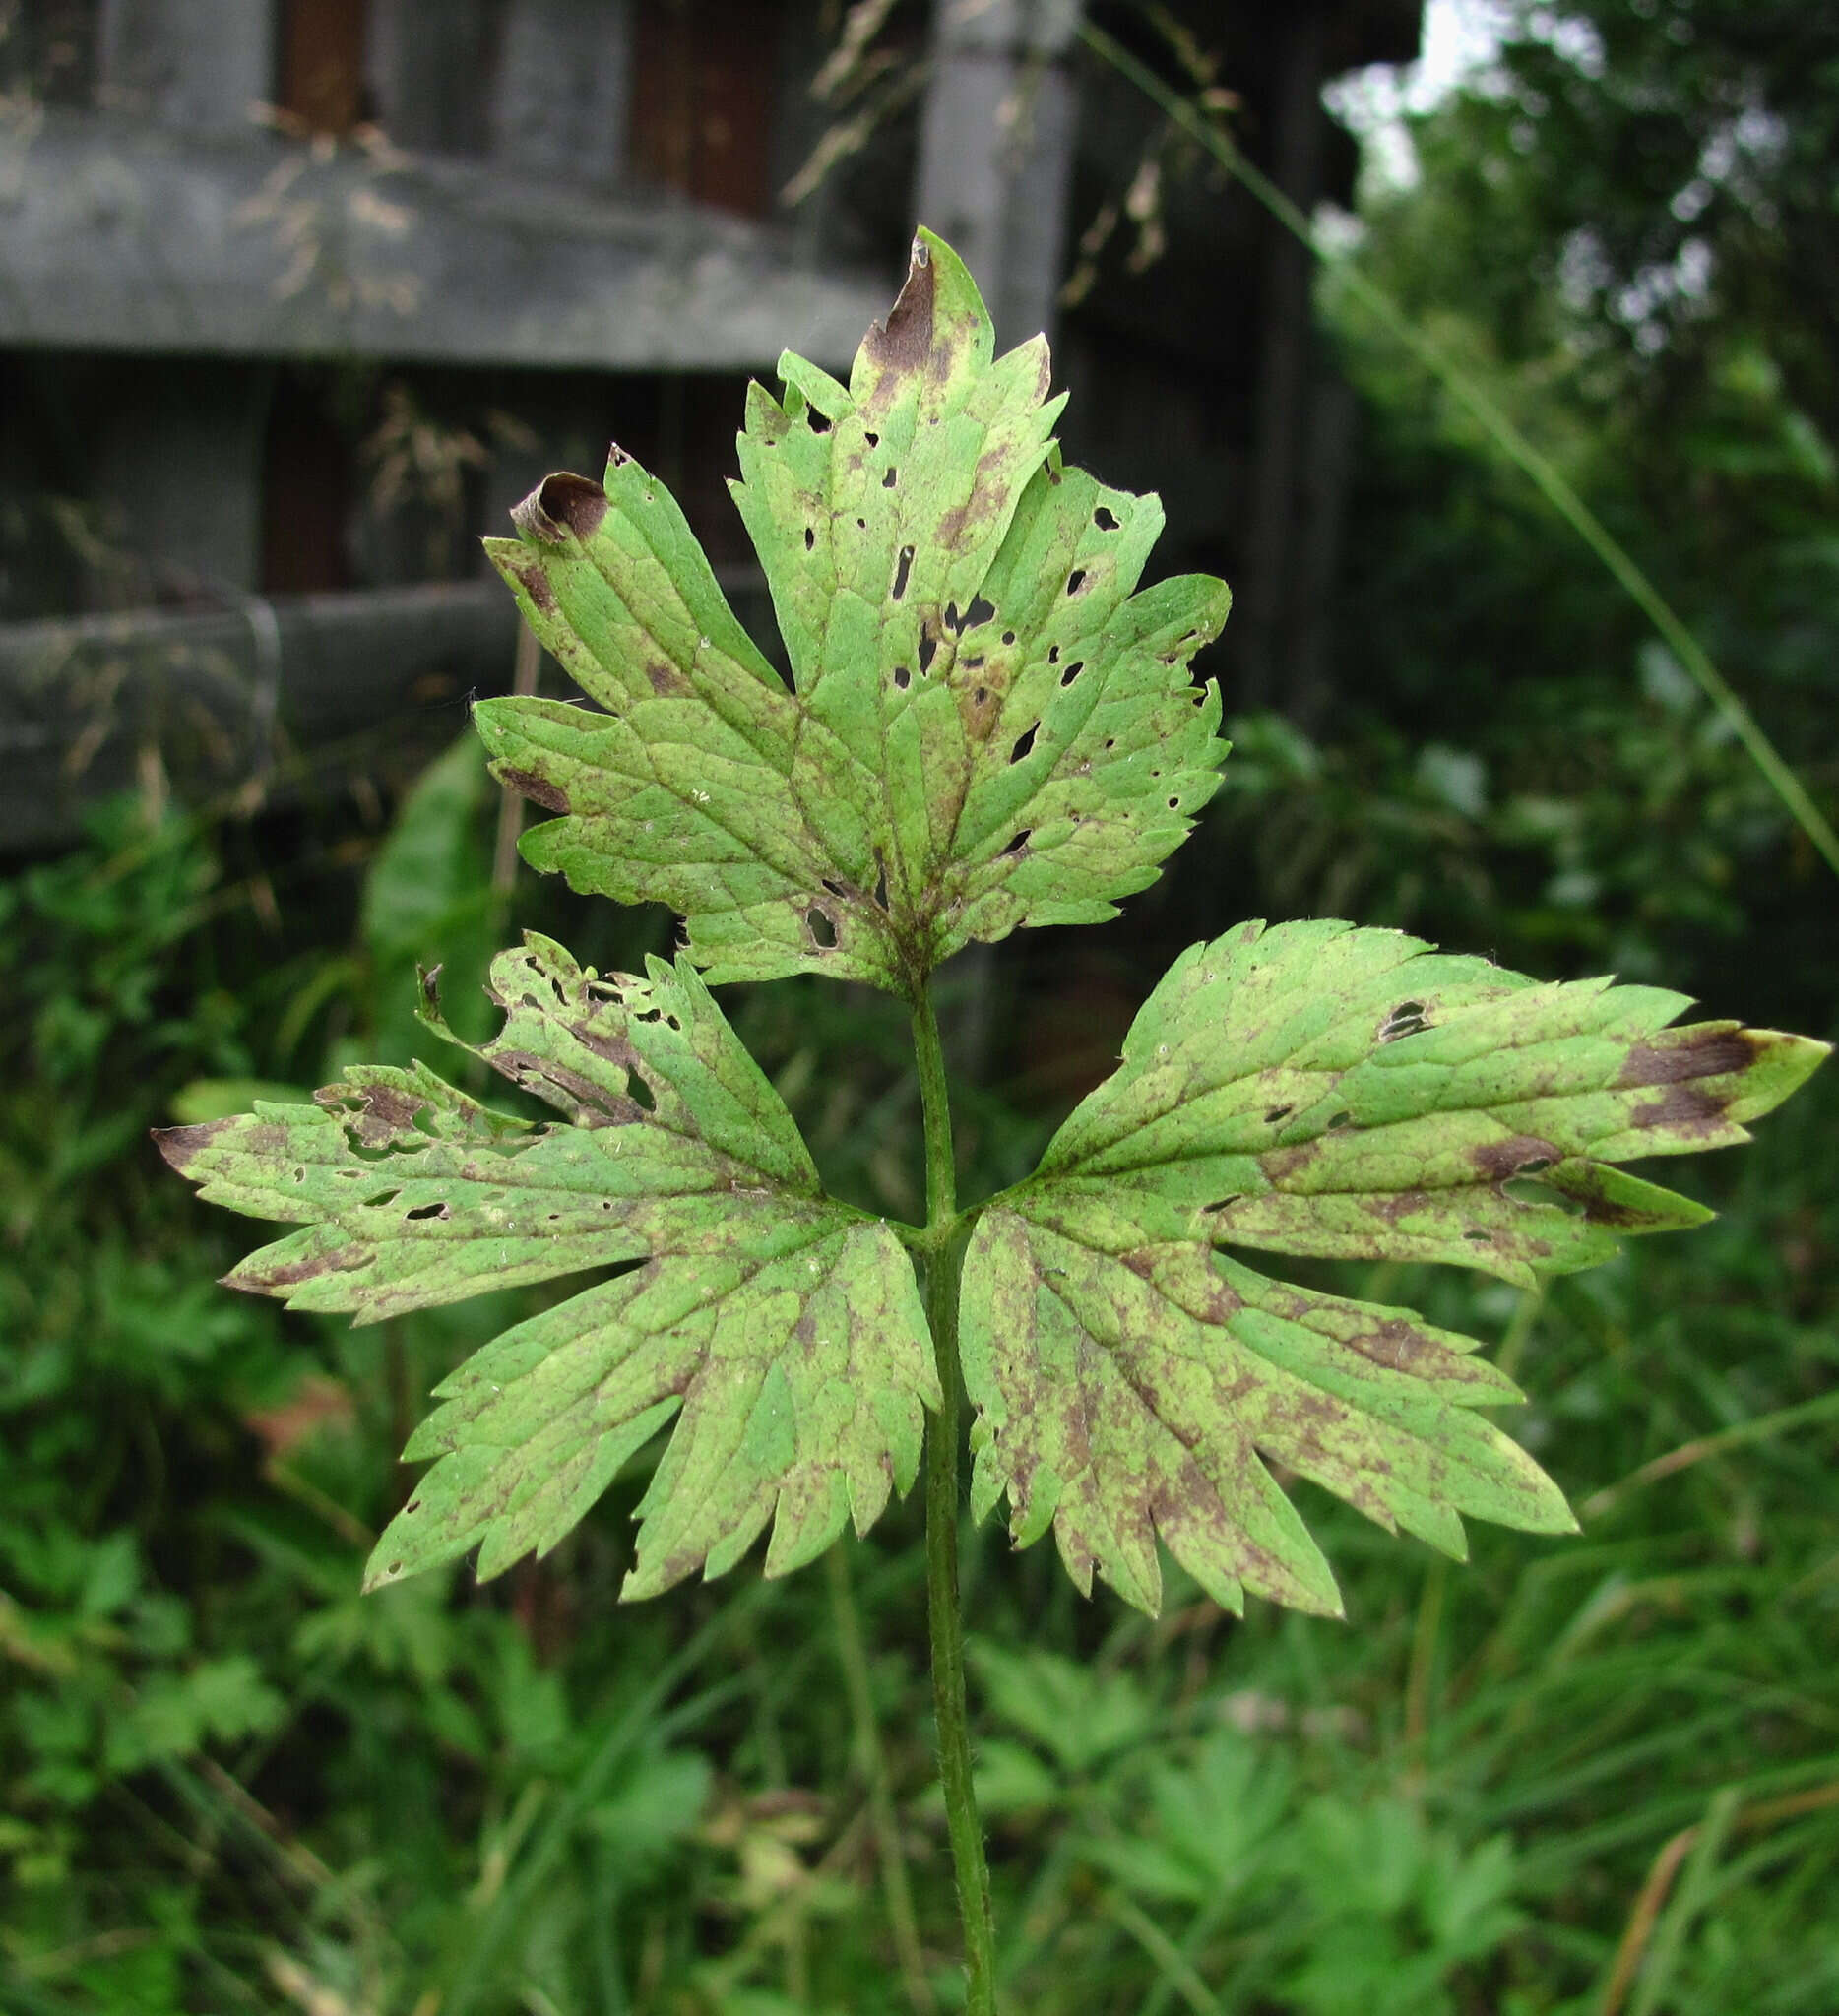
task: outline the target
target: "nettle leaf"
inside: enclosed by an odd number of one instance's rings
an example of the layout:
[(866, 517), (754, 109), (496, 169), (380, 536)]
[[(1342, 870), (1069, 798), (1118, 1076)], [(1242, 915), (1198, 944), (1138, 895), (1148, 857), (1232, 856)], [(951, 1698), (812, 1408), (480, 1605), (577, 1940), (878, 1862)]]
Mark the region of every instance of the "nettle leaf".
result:
[(367, 1575), (373, 1587), (478, 1547), (481, 1577), (555, 1545), (649, 1437), (675, 1418), (671, 1440), (642, 1504), (637, 1563), (623, 1594), (650, 1596), (699, 1568), (720, 1574), (774, 1521), (766, 1572), (783, 1573), (817, 1556), (852, 1519), (862, 1533), (917, 1473), (925, 1406), (938, 1405), (937, 1375), (910, 1260), (887, 1226), (824, 1198), (796, 1126), (687, 963), (649, 962), (649, 977), (597, 975), (536, 935), (494, 961), (489, 991), (506, 1013), (502, 1033), (476, 1054), (566, 1117), (541, 1126), (493, 1112), (424, 1068), (356, 1067), (308, 1106), (258, 1104), (253, 1114), (161, 1134), (161, 1152), (215, 1203), (302, 1227), (227, 1276), (229, 1284), (366, 1322), (503, 1287), (619, 1265), (627, 1269), (508, 1331), (436, 1389), (446, 1404), (415, 1433), (405, 1456), (439, 1459), (380, 1541)]
[(1109, 489), (1058, 461), (1043, 339), (994, 359), (991, 322), (962, 262), (923, 231), (900, 301), (863, 342), (847, 388), (793, 354), (781, 358), (784, 400), (751, 388), (734, 495), (767, 576), (793, 677), (789, 692), (730, 612), (676, 505), (654, 477), (615, 448), (603, 483), (555, 474), (514, 514), (519, 537), (486, 543), (537, 634), (576, 678), (595, 709), (520, 697), (480, 703), (475, 717), (500, 779), (560, 816), (525, 834), (526, 858), (585, 891), (668, 904), (686, 918), (689, 952), (720, 980), (821, 971), (906, 994), (952, 950), (1028, 925), (1099, 921), (1153, 879), (1217, 785), (1219, 694), (1188, 685), (1187, 661), (1223, 624), (1231, 600), (1223, 582), (1195, 575), (1132, 593), (1163, 521), (1159, 502)]
[(1693, 1225), (1704, 1208), (1622, 1172), (1620, 1162), (1744, 1141), (1744, 1123), (1785, 1100), (1826, 1053), (1822, 1043), (1719, 1022), (1670, 1029), (1684, 996), (1599, 980), (1545, 985), (1473, 958), (1446, 957), (1402, 934), (1327, 922), (1241, 926), (1181, 956), (1134, 1021), (1118, 1071), (1084, 1102), (1051, 1142), (1038, 1174), (984, 1211), (965, 1256), (963, 1368), (978, 1415), (974, 1503), (982, 1516), (1006, 1492), (1018, 1544), (1053, 1526), (1064, 1561), (1085, 1590), (1095, 1571), (1150, 1611), (1161, 1597), (1156, 1536), (1216, 1600), (1237, 1610), (1247, 1590), (1308, 1610), (1339, 1611), (1333, 1577), (1264, 1459), (1317, 1481), (1377, 1521), (1460, 1556), (1463, 1513), (1537, 1532), (1571, 1529), (1563, 1499), (1521, 1449), (1472, 1410), (1520, 1397), (1473, 1349), (1413, 1315), (1277, 1283), (1214, 1249), (1234, 1245), (1299, 1255), (1432, 1260), (1475, 1266), (1523, 1285), (1610, 1257), (1618, 1235)]

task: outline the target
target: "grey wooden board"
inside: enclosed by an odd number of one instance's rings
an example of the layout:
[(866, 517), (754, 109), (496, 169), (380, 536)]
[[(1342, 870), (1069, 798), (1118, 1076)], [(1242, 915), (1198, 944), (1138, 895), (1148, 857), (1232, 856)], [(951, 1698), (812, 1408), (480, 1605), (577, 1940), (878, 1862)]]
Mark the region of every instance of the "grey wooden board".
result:
[[(465, 728), (469, 699), (509, 690), (518, 621), (512, 598), (494, 581), (268, 598), (248, 597), (237, 607), (194, 613), (133, 612), (115, 616), (0, 625), (0, 853), (53, 849), (77, 836), (85, 806), (109, 791), (157, 783), (190, 805), (226, 801), (255, 781), (270, 800), (356, 769), (395, 772), (425, 759)], [(758, 571), (738, 568), (718, 575), (739, 618), (776, 655), (770, 601)], [(553, 698), (574, 697), (573, 682), (549, 662), (542, 689)]]
[(510, 680), (517, 621), (515, 607), (494, 583), (249, 600), (243, 608), (181, 614), (157, 612), (0, 625), (0, 850), (17, 851), (58, 845), (75, 835), (88, 801), (155, 778), (188, 803), (227, 795), (258, 775), (297, 782), (303, 757), (342, 737), (382, 750), (408, 731), (436, 742), (461, 731), (469, 689), (503, 690)]
[(846, 368), (871, 319), (886, 312), (897, 276), (845, 274), (791, 265), (784, 234), (661, 195), (611, 197), (469, 161), (404, 157), (385, 148), (292, 142), (254, 127), (228, 134), (182, 133), (114, 113), (13, 109), (0, 114), (0, 346), (300, 358), (357, 357), (556, 368), (768, 370), (785, 346), (833, 368)]

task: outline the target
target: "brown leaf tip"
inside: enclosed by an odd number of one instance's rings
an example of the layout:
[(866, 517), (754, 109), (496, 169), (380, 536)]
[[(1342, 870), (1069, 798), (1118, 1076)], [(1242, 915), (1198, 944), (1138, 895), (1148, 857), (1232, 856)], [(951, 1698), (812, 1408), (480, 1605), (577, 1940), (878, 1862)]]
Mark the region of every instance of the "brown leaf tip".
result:
[(188, 1174), (191, 1163), (231, 1123), (228, 1119), (150, 1131), (151, 1138), (167, 1164), (180, 1174)]
[(558, 544), (570, 536), (585, 542), (597, 531), (610, 506), (602, 486), (588, 478), (565, 472), (552, 473), (512, 511), (513, 522), (521, 535), (544, 544)]
[(894, 306), (885, 320), (872, 323), (862, 346), (870, 361), (886, 373), (905, 375), (923, 370), (932, 343), (936, 281), (925, 244), (915, 240), (909, 276)]

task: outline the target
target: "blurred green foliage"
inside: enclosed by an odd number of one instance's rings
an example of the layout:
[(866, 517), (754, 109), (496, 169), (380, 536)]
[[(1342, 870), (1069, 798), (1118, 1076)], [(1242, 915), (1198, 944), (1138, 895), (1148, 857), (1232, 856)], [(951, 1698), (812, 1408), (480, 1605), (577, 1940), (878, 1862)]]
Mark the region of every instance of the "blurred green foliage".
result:
[[(471, 920), (443, 905), (435, 863), (486, 846), (493, 807), (455, 780), (476, 759), (466, 744), (431, 771), (342, 904), (314, 886), (285, 893), (283, 960), (226, 836), (111, 810), (87, 848), (12, 886), (0, 944), (26, 997), (6, 1039), (8, 1489), (4, 1501), (4, 2006), (28, 2010), (749, 2011), (952, 2005), (954, 1933), (927, 1727), (917, 1509), (905, 1506), (850, 1563), (872, 1725), (853, 1721), (836, 1589), (814, 1573), (769, 1588), (743, 1573), (666, 1605), (617, 1609), (634, 1479), (552, 1558), (483, 1592), (454, 1574), (360, 1599), (361, 1559), (404, 1488), (390, 1457), (422, 1393), (500, 1312), (433, 1314), (354, 1333), (196, 1285), (226, 1229), (156, 1173), (140, 1129), (249, 1077), (309, 1084), (354, 1041), (373, 1047), (402, 1006), (367, 934), (425, 900), (424, 951), (465, 949)], [(1671, 2008), (1824, 2010), (1837, 1986), (1821, 1902), (1839, 1857), (1839, 1816), (1816, 1802), (1747, 1832), (1744, 1817), (1839, 1780), (1839, 1564), (1831, 1537), (1835, 1309), (1830, 1127), (1818, 1088), (1718, 1184), (1727, 1215), (1692, 1249), (1657, 1241), (1531, 1305), (1511, 1291), (1430, 1273), (1360, 1284), (1370, 1294), (1423, 1296), (1435, 1319), (1500, 1333), (1540, 1400), (1518, 1428), (1588, 1514), (1576, 1544), (1478, 1532), (1473, 1569), (1402, 1565), (1385, 1538), (1323, 1498), (1309, 1507), (1346, 1571), (1352, 1630), (1259, 1609), (1239, 1626), (1178, 1585), (1160, 1623), (1077, 1600), (1052, 1560), (967, 1536), (966, 1587), (1009, 1993), (1029, 2010), (1550, 2011), (1589, 2008), (1651, 1856), (1726, 1793), (1737, 1820), (1670, 1948)], [(813, 983), (742, 998), (743, 1018), (840, 1183), (886, 1203), (912, 1183), (912, 1114), (893, 1099), (902, 1031)], [(1479, 817), (1464, 764), (1323, 751), (1263, 721), (1241, 750), (1296, 794), (1344, 792), (1385, 831)], [(860, 1760), (879, 1751), (920, 1908), (920, 1976), (896, 1974)], [(1050, 1117), (985, 1093), (971, 1181), (999, 1181)], [(315, 910), (354, 920), (352, 941), (301, 951), (287, 924)], [(1647, 1480), (1640, 1467), (1698, 1441), (1703, 1457)], [(1451, 877), (1426, 869), (1424, 903), (1450, 902)], [(651, 920), (599, 956), (629, 964)], [(1744, 2001), (1767, 1949), (1772, 2000)]]
[[(1509, 0), (1507, 43), (1470, 87), (1411, 125), (1421, 179), (1367, 200), (1360, 263), (1558, 467), (1689, 624), (1820, 802), (1830, 807), (1839, 789), (1839, 363), (1830, 340), (1839, 246), (1832, 165), (1839, 149), (1839, 26), (1794, 0)], [(1826, 872), (1617, 585), (1589, 559), (1458, 402), (1370, 322), (1330, 274), (1319, 304), (1342, 362), (1363, 397), (1363, 433), (1337, 625), (1336, 715), (1324, 741), (1351, 753), (1368, 787), (1375, 755), (1436, 794), (1427, 741), (1476, 760), (1445, 811), (1469, 830), (1431, 820), (1396, 837), (1400, 903), (1426, 911), (1408, 867), (1420, 847), (1467, 856), (1460, 901), (1472, 915), (1509, 914), (1485, 934), (1544, 944), (1554, 971), (1583, 958), (1697, 989), (1723, 1006), (1743, 986), (1747, 1013), (1825, 1024), (1836, 973)], [(1783, 1005), (1757, 1000), (1755, 945), (1772, 947), (1761, 978)]]

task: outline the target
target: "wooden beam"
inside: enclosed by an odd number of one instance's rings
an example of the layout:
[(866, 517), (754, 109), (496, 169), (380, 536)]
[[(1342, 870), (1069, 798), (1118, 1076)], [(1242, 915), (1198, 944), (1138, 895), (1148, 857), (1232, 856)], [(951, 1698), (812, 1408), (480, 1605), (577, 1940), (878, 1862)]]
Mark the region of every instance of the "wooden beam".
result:
[(364, 145), (291, 142), (255, 128), (204, 137), (114, 114), (49, 111), (8, 145), (0, 231), (0, 346), (285, 358), (371, 358), (479, 365), (635, 370), (768, 369), (786, 346), (829, 367), (846, 369), (869, 321), (887, 308), (887, 278), (801, 268), (791, 262), (786, 234), (680, 202), (619, 198), (470, 160), (407, 158), (372, 134)]
[[(77, 835), (85, 806), (109, 791), (152, 785), (188, 803), (289, 796), (316, 780), (333, 783), (354, 771), (390, 777), (412, 772), (464, 729), (471, 700), (510, 690), (520, 627), (512, 598), (496, 580), (285, 598), (242, 597), (223, 608), (0, 624), (0, 854), (57, 847)], [(757, 569), (717, 571), (737, 616), (770, 650), (775, 642), (770, 601)], [(544, 687), (555, 698), (576, 694), (566, 674), (551, 664)]]

